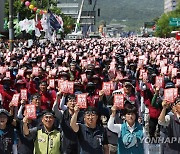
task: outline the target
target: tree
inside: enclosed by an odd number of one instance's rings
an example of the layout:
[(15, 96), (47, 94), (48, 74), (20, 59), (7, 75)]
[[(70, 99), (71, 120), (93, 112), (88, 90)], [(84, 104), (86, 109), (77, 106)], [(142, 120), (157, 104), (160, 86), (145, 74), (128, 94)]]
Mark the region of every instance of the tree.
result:
[(174, 11), (172, 11), (162, 15), (159, 19), (156, 24), (156, 30), (155, 35), (159, 37), (170, 37), (172, 31), (176, 30), (180, 30), (180, 28), (179, 27), (175, 27), (169, 26), (169, 19), (172, 18), (179, 18), (180, 16), (180, 5), (178, 5), (177, 9)]

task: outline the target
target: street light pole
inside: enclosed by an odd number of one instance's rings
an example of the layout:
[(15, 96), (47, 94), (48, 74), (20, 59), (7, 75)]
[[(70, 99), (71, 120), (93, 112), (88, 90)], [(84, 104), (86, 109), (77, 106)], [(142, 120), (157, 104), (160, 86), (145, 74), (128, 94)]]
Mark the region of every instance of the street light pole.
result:
[(13, 24), (13, 1), (15, 0), (9, 0), (9, 40), (10, 46), (9, 47), (9, 51), (12, 52), (13, 48), (14, 33)]

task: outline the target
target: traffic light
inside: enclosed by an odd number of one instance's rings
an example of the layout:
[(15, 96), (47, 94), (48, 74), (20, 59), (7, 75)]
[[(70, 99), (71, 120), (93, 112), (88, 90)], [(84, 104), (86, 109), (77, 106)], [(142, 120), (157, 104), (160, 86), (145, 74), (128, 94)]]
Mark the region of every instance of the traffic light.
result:
[(89, 5), (92, 5), (92, 0), (87, 0), (89, 1)]
[(98, 8), (98, 18), (100, 15), (100, 8)]

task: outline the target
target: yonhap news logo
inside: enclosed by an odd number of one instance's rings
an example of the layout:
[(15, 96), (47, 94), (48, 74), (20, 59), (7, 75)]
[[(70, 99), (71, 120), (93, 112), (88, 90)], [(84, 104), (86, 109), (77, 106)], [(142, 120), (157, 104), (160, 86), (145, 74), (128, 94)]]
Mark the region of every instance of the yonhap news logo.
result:
[(160, 144), (165, 143), (163, 144), (168, 143), (168, 144), (179, 143), (180, 145), (180, 137), (143, 137), (141, 141), (141, 143), (145, 143), (149, 144), (152, 143), (156, 144)]

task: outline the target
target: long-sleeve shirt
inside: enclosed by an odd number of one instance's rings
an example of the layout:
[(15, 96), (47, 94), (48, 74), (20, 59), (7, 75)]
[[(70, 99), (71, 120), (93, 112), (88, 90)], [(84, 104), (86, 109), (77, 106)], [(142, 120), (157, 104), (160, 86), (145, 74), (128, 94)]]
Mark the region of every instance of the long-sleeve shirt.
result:
[[(108, 129), (112, 131), (113, 132), (117, 133), (119, 138), (121, 135), (121, 128), (122, 124), (114, 124), (114, 121), (115, 117), (110, 116), (110, 118), (108, 122)], [(128, 124), (127, 122), (127, 124), (128, 128), (131, 133), (132, 133), (135, 127), (135, 125), (134, 123), (132, 127), (131, 128)]]

